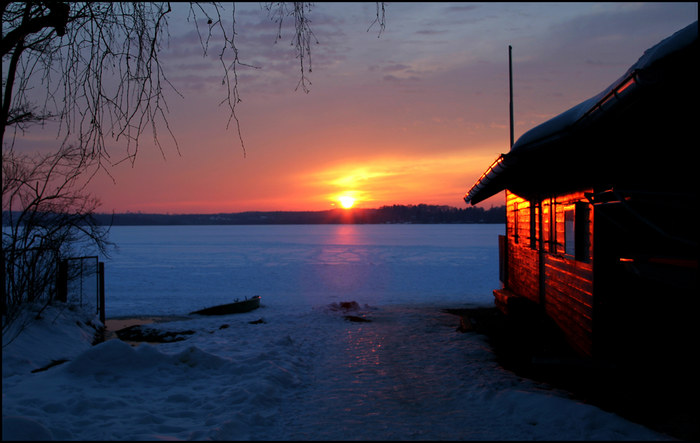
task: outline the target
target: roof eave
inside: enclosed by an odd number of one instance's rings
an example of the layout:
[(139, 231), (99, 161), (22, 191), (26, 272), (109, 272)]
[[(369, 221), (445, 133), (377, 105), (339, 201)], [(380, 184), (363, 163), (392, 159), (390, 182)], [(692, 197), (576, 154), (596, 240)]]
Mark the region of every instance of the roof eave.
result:
[[(684, 52), (697, 43), (697, 21), (646, 51), (643, 57), (615, 82), (597, 95), (523, 134), (513, 146), (508, 154), (501, 154), (481, 176), (464, 197), (465, 202), (475, 205), (516, 184), (519, 175), (524, 175), (519, 169), (537, 167), (536, 158), (545, 158), (545, 152), (553, 153), (556, 147), (567, 141), (574, 140), (587, 132), (589, 128), (599, 127), (601, 122), (611, 119), (620, 110), (624, 110), (626, 101), (634, 101), (641, 91), (654, 84), (656, 75), (653, 73), (662, 59), (671, 58), (675, 52)], [(557, 152), (571, 161), (577, 153)], [(649, 79), (643, 78), (647, 70), (652, 72)], [(519, 183), (520, 188), (526, 184)], [(535, 176), (537, 171), (531, 171)]]

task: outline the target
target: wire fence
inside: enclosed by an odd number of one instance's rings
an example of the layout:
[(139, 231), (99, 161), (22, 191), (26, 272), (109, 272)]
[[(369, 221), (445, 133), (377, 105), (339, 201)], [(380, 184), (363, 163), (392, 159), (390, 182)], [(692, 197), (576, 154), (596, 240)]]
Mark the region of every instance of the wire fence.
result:
[(81, 257), (70, 257), (62, 260), (59, 266), (58, 289), (59, 298), (67, 302), (84, 307), (100, 315), (101, 321), (104, 321), (104, 265), (99, 260), (98, 256), (85, 256)]

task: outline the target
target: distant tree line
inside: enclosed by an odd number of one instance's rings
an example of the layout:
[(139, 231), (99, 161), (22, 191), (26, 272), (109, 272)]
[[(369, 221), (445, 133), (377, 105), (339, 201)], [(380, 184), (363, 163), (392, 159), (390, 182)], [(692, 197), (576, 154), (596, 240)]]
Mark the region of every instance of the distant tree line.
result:
[(94, 214), (97, 223), (104, 225), (263, 225), (286, 224), (393, 224), (405, 223), (424, 224), (460, 223), (505, 223), (506, 213), (504, 205), (487, 209), (476, 207), (458, 208), (447, 206), (420, 204), (418, 205), (399, 205), (385, 206), (375, 209), (356, 208), (351, 210), (339, 209), (320, 211), (280, 211), (207, 214), (154, 214), (138, 213)]

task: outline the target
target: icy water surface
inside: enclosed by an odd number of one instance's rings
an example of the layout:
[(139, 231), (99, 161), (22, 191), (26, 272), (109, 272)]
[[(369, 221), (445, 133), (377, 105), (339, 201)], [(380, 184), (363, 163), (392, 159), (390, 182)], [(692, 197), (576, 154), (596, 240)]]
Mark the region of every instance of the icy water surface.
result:
[[(456, 332), (459, 319), (441, 309), (493, 304), (492, 289), (497, 286), (497, 237), (503, 225), (332, 225), (312, 226), (114, 227), (112, 238), (122, 249), (107, 261), (107, 318), (121, 316), (179, 316), (210, 305), (260, 293), (262, 307), (248, 313), (223, 316), (190, 316), (151, 326), (164, 332), (188, 331), (185, 340), (155, 345), (144, 343), (135, 347), (116, 339), (90, 347), (89, 329), (71, 310), (49, 311), (3, 353), (3, 419), (14, 432), (32, 428), (62, 440), (579, 440), (664, 439), (647, 429), (501, 369), (481, 335)], [(64, 363), (34, 374), (30, 371), (54, 360)]]
[(178, 315), (208, 306), (258, 294), (268, 304), (303, 310), (333, 302), (353, 300), (374, 305), (417, 303), (453, 304), (466, 303), (492, 304), (492, 289), (498, 287), (498, 235), (504, 231), (504, 225), (295, 225), (273, 226), (113, 226), (110, 237), (120, 248), (106, 262), (106, 297), (107, 317), (131, 315)]

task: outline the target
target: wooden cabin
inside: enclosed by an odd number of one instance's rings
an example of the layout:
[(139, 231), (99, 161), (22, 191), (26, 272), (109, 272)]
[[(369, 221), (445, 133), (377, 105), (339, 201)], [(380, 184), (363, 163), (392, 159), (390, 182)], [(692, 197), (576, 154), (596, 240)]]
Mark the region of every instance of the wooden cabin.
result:
[(473, 205), (505, 190), (507, 209), (506, 235), (500, 238), (500, 279), (503, 287), (494, 290), (496, 306), (509, 315), (521, 306), (528, 305), (552, 318), (574, 349), (584, 356), (605, 358), (644, 353), (659, 356), (679, 351), (673, 348), (697, 337), (698, 259), (698, 126), (698, 25), (697, 21), (647, 50), (626, 73), (599, 94), (523, 134), (506, 154), (500, 155), (465, 195), (464, 200)]

